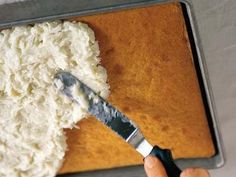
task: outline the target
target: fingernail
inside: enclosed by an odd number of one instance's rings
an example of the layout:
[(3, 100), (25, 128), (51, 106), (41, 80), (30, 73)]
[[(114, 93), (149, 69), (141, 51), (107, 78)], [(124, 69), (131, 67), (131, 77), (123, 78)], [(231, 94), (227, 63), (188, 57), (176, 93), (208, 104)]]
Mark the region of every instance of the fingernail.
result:
[(149, 168), (153, 168), (155, 166), (157, 161), (156, 157), (149, 156), (147, 157), (146, 157), (144, 161), (146, 166)]

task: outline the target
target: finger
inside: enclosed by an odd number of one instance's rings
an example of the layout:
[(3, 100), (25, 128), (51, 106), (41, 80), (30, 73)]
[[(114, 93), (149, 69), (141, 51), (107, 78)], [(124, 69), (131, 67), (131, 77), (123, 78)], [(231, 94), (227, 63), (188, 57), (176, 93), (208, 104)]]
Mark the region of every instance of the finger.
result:
[(207, 170), (199, 168), (190, 168), (186, 169), (181, 173), (180, 177), (210, 177), (210, 176)]
[(153, 156), (149, 156), (144, 159), (144, 168), (148, 177), (168, 177), (166, 173), (165, 169), (160, 160)]

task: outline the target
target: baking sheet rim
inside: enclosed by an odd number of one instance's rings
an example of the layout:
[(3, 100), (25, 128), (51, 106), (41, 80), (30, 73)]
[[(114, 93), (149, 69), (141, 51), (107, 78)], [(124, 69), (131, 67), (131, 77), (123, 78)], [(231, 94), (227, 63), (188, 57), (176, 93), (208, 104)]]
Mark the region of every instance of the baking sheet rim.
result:
[[(177, 159), (176, 162), (179, 166), (183, 167), (190, 166), (202, 166), (206, 168), (218, 168), (223, 166), (225, 162), (225, 158), (223, 148), (221, 135), (218, 122), (216, 115), (216, 111), (211, 87), (205, 62), (203, 52), (201, 45), (200, 38), (194, 14), (191, 2), (187, 0), (178, 0), (180, 1), (172, 0), (163, 1), (157, 0), (154, 0), (145, 2), (143, 1), (134, 3), (115, 6), (114, 8), (110, 7), (97, 9), (93, 10), (85, 10), (84, 12), (80, 11), (71, 13), (70, 12), (66, 13), (48, 16), (42, 17), (39, 16), (38, 18), (28, 19), (10, 22), (2, 25), (0, 21), (0, 27), (9, 27), (15, 25), (31, 23), (39, 22), (48, 20), (59, 19), (64, 19), (75, 16), (88, 15), (94, 14), (100, 12), (110, 12), (118, 10), (141, 7), (155, 4), (175, 2), (179, 2), (185, 5), (187, 10), (188, 17), (190, 21), (190, 24), (195, 44), (198, 57), (198, 61), (200, 66), (201, 73), (201, 77), (202, 77), (205, 90), (210, 113), (213, 125), (214, 135), (216, 139), (216, 147), (218, 151), (214, 156), (209, 158)], [(22, 5), (22, 1), (19, 5)]]

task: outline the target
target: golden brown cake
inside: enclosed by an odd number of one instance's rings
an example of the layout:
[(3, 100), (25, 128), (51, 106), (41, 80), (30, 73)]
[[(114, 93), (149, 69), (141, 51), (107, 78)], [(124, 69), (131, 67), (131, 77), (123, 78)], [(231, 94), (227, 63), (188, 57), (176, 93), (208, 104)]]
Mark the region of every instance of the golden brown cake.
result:
[[(175, 158), (179, 158), (208, 157), (213, 156), (215, 152), (208, 126), (200, 91), (192, 59), (191, 51), (180, 4), (176, 3), (157, 5), (147, 7), (90, 16), (75, 18), (72, 20), (81, 21), (87, 23), (95, 32), (96, 37), (99, 42), (101, 52), (102, 64), (108, 71), (108, 78), (111, 89), (111, 93), (108, 100), (138, 124), (146, 138), (153, 144), (156, 144), (162, 147), (171, 149)], [(80, 129), (67, 130), (69, 150), (66, 155), (63, 167), (61, 168), (60, 173), (85, 171), (90, 170), (110, 168), (131, 165), (142, 164), (143, 158), (131, 147), (109, 129), (92, 117), (80, 121), (78, 125)]]

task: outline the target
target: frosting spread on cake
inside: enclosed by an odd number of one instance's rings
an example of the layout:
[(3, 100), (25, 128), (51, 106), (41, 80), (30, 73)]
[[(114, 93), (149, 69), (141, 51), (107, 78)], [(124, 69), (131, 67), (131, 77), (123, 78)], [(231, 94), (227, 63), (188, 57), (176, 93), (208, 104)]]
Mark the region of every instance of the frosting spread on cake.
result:
[(99, 47), (93, 32), (87, 25), (82, 23), (54, 21), (37, 24), (33, 26), (24, 26), (14, 27), (10, 29), (2, 30), (0, 34), (0, 128), (0, 176), (23, 177), (46, 177), (55, 176), (62, 163), (67, 148), (66, 141), (66, 137), (63, 128), (73, 128), (76, 122), (87, 116), (86, 110), (72, 102), (65, 96), (59, 93), (53, 84), (53, 78), (55, 73), (59, 70), (65, 70), (70, 72), (99, 94), (104, 98), (108, 97), (109, 87), (106, 82), (107, 78), (106, 70), (99, 64), (100, 60), (99, 55)]

